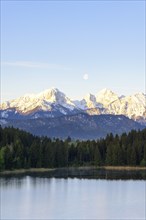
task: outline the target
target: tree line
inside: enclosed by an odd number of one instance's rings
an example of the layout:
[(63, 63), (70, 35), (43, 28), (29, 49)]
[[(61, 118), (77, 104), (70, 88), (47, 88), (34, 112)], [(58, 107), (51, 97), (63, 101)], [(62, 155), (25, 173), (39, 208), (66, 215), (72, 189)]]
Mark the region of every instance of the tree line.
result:
[(85, 165), (102, 166), (108, 165), (117, 166), (146, 166), (146, 129), (141, 131), (137, 131), (133, 130), (127, 134), (117, 135), (109, 134), (104, 138), (98, 140), (94, 140), (80, 141), (79, 140), (73, 141), (69, 137), (65, 140), (61, 140), (56, 138), (52, 139), (45, 137), (38, 137), (26, 132), (12, 127), (8, 127), (4, 128), (0, 127), (0, 169), (3, 170), (13, 169), (28, 168), (53, 168), (57, 167), (78, 166), (87, 166)]

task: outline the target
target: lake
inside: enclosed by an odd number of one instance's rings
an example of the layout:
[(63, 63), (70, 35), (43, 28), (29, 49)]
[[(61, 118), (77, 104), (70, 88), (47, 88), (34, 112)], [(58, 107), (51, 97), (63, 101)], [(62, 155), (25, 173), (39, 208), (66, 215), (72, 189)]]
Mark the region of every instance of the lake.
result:
[[(132, 179), (132, 174), (128, 171), (129, 175), (125, 170), (126, 179), (122, 172), (122, 179), (114, 177), (111, 171), (112, 178), (107, 178), (107, 174), (105, 175), (101, 172), (94, 171), (94, 175), (89, 175), (90, 171), (84, 173), (78, 170), (77, 172), (72, 172), (63, 177), (63, 174), (59, 172), (57, 174), (43, 173), (27, 174), (11, 176), (1, 176), (0, 180), (1, 206), (1, 220), (8, 219), (29, 219), (83, 219), (109, 219), (113, 220), (115, 219), (119, 220), (123, 219), (134, 220), (146, 219), (145, 210), (146, 180), (142, 179), (137, 176)], [(110, 176), (110, 171), (108, 171), (108, 176)], [(80, 175), (77, 175), (79, 171)], [(115, 173), (121, 173), (120, 171)]]

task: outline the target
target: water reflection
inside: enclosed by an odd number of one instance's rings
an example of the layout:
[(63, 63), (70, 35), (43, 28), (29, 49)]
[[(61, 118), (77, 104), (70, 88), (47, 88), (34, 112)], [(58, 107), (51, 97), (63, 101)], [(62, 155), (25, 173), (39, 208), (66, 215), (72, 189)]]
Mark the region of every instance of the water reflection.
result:
[(1, 219), (11, 219), (20, 220), (24, 219), (28, 220), (33, 219), (77, 219), (141, 219), (145, 219), (145, 187), (146, 181), (136, 180), (122, 180), (96, 179), (78, 177), (70, 178), (63, 178), (31, 176), (28, 176), (0, 178), (1, 184), (0, 188), (1, 192)]
[[(1, 173), (0, 176), (1, 178), (2, 176), (5, 180), (5, 184), (7, 185), (12, 184), (13, 181), (10, 180), (16, 177), (17, 179), (17, 183), (14, 184), (19, 186), (18, 187), (23, 183), (24, 185), (23, 177), (26, 181), (26, 176), (29, 176), (34, 177), (33, 180), (33, 184), (34, 186), (37, 182), (37, 178), (42, 178), (44, 182), (45, 178), (66, 178), (93, 179), (98, 179), (117, 180), (131, 180), (129, 179), (136, 180), (146, 180), (146, 171), (144, 170), (113, 170), (99, 169), (91, 168), (87, 169), (83, 168), (60, 168), (62, 169), (51, 170), (53, 171), (37, 172), (31, 172), (27, 171), (27, 172), (23, 174), (17, 173), (19, 174), (8, 174), (6, 175)], [(1, 184), (3, 184), (3, 181), (1, 181)]]

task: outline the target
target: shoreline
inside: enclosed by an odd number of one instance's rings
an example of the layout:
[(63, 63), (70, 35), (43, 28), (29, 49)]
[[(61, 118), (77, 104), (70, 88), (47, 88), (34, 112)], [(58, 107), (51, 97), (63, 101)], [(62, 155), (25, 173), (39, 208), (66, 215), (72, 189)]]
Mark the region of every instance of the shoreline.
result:
[(14, 174), (19, 174), (36, 173), (43, 173), (47, 172), (63, 170), (63, 169), (68, 170), (76, 169), (79, 170), (88, 170), (93, 169), (100, 170), (104, 169), (102, 170), (109, 170), (113, 171), (111, 170), (118, 171), (139, 171), (143, 170), (146, 171), (146, 167), (134, 166), (98, 166), (100, 167), (92, 166), (83, 166), (77, 167), (73, 166), (75, 167), (70, 167), (54, 168), (36, 168), (22, 169), (8, 170), (0, 171), (0, 175), (3, 174), (1, 175)]

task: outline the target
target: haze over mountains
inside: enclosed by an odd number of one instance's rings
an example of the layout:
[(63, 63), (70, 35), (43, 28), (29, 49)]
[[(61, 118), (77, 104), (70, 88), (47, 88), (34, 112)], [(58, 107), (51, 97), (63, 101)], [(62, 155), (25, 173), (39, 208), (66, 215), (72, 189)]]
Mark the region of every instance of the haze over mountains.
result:
[(28, 94), (16, 99), (2, 103), (0, 107), (0, 113), (1, 117), (0, 122), (1, 126), (13, 126), (30, 132), (37, 135), (46, 135), (50, 137), (54, 137), (65, 138), (69, 136), (75, 139), (93, 139), (106, 136), (107, 133), (121, 134), (123, 132), (127, 132), (133, 129), (143, 129), (146, 125), (146, 95), (142, 93), (138, 93), (130, 96), (119, 96), (112, 91), (105, 88), (95, 95), (91, 94), (87, 94), (82, 100), (73, 100), (68, 97), (62, 92), (55, 88), (52, 88), (38, 94)]

